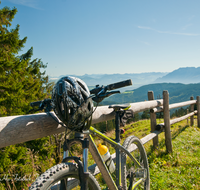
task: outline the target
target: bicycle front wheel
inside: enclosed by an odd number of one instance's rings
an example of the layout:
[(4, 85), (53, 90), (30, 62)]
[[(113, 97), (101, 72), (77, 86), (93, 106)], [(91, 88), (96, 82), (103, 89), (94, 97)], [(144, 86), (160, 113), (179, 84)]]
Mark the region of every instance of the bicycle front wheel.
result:
[(139, 138), (138, 138), (134, 136), (130, 136), (124, 140), (123, 146), (129, 151), (134, 149), (135, 150), (131, 152), (132, 155), (142, 167), (141, 168), (134, 162), (124, 153), (122, 153), (122, 160), (121, 164), (122, 168), (122, 185), (124, 190), (131, 189), (142, 189), (149, 190), (150, 188), (150, 184), (149, 169), (147, 156), (143, 145)]
[[(80, 189), (80, 183), (79, 179), (78, 170), (77, 164), (69, 163), (61, 163), (49, 169), (39, 177), (36, 180), (31, 186), (29, 189), (30, 190), (63, 190)], [(98, 183), (91, 173), (89, 174), (88, 183), (88, 189), (91, 190), (100, 190), (100, 187)]]

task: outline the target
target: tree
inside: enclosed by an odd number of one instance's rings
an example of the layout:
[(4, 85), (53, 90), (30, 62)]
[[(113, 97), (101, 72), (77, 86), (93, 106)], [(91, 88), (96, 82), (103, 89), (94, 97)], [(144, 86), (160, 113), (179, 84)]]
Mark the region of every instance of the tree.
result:
[(150, 117), (150, 115), (149, 110), (145, 110), (145, 112), (144, 110), (141, 116), (142, 119), (149, 119)]
[(135, 122), (140, 120), (140, 116), (139, 113), (134, 113), (134, 117), (133, 121)]
[[(41, 69), (45, 69), (46, 65), (39, 59), (30, 60), (33, 54), (33, 50), (32, 46), (26, 53), (19, 55), (19, 53), (22, 49), (28, 37), (21, 39), (19, 37), (19, 25), (17, 25), (15, 29), (10, 29), (12, 20), (17, 12), (16, 8), (12, 9), (5, 7), (0, 10), (0, 116), (7, 116), (12, 115), (27, 114), (30, 109), (29, 102), (40, 100), (46, 98), (50, 92), (52, 84), (48, 82), (48, 76), (45, 76), (45, 72), (41, 72)], [(49, 137), (45, 137), (43, 138), (17, 145), (13, 145), (0, 149), (0, 189), (27, 189), (29, 184), (33, 181), (39, 172), (43, 172), (55, 163), (55, 155), (54, 153), (55, 145), (51, 143)]]
[(32, 47), (25, 53), (21, 55), (18, 55), (24, 46), (27, 38), (19, 39), (19, 25), (17, 25), (15, 29), (10, 29), (12, 20), (17, 12), (17, 8), (12, 9), (5, 7), (0, 10), (0, 73), (0, 116), (27, 114), (30, 109), (29, 105), (31, 101), (41, 100), (46, 97), (49, 90), (48, 81), (48, 76), (45, 76), (45, 72), (41, 72), (41, 68), (42, 69), (46, 68), (46, 65), (42, 63), (41, 59), (35, 59), (31, 61), (31, 57), (33, 54), (33, 49)]

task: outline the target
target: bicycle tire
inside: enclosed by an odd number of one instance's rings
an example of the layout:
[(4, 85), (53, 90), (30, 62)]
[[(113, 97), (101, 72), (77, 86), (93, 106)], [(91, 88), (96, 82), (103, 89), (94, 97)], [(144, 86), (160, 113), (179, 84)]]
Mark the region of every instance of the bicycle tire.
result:
[[(80, 181), (78, 179), (79, 177), (78, 172), (78, 168), (77, 164), (71, 163), (61, 163), (49, 169), (36, 179), (36, 180), (29, 188), (29, 190), (52, 190), (56, 189), (62, 190), (71, 189), (75, 188)], [(93, 190), (100, 190), (100, 187), (98, 183), (94, 177), (91, 173), (89, 173), (88, 184), (88, 189)], [(65, 180), (67, 179), (72, 180), (67, 182), (67, 188), (65, 187), (61, 187), (61, 181)], [(60, 184), (59, 182), (60, 180)]]
[[(137, 149), (132, 152), (131, 153), (143, 167), (144, 168), (146, 169), (146, 178), (142, 180), (142, 183), (138, 185), (135, 189), (140, 189), (149, 190), (150, 188), (150, 183), (149, 168), (148, 161), (147, 157), (146, 152), (142, 143), (139, 138), (138, 138), (135, 136), (128, 136), (130, 137), (126, 138), (123, 144), (123, 146), (127, 149), (129, 149), (132, 144), (135, 144), (137, 147)], [(134, 162), (124, 153), (122, 153), (121, 161), (122, 173), (122, 184), (123, 190), (127, 190), (130, 183), (131, 182), (127, 179), (130, 179), (130, 172), (135, 173), (138, 168)], [(136, 178), (133, 179), (136, 181)], [(137, 179), (138, 181), (138, 178)]]

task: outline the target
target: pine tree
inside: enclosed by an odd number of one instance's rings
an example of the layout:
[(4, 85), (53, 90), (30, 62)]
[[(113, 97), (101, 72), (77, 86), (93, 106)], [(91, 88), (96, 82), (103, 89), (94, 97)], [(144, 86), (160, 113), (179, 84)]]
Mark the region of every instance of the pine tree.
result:
[(144, 110), (141, 116), (142, 119), (149, 119), (150, 117), (150, 115), (149, 110), (145, 110), (145, 112)]
[[(41, 72), (41, 69), (45, 69), (46, 65), (39, 59), (30, 60), (33, 54), (33, 48), (31, 47), (26, 53), (19, 55), (26, 42), (27, 38), (19, 39), (19, 25), (17, 25), (15, 29), (10, 29), (12, 20), (17, 12), (16, 8), (12, 9), (5, 7), (0, 10), (0, 116), (27, 114), (30, 109), (29, 102), (45, 99), (52, 87), (48, 82), (48, 78), (45, 74), (45, 72)], [(27, 189), (29, 185), (35, 178), (38, 171), (43, 172), (55, 163), (54, 152), (55, 145), (49, 143), (49, 137), (45, 137), (43, 138), (17, 145), (13, 145), (0, 149), (0, 189)], [(30, 175), (31, 180), (15, 180), (15, 178), (23, 178), (21, 177), (29, 178)], [(7, 176), (9, 180), (6, 179)]]
[(17, 8), (12, 9), (5, 7), (0, 10), (0, 73), (0, 116), (17, 115), (24, 114), (28, 113), (29, 107), (30, 102), (43, 99), (47, 94), (48, 89), (47, 88), (48, 78), (45, 73), (40, 70), (46, 68), (46, 64), (45, 66), (40, 59), (35, 59), (31, 61), (31, 57), (33, 54), (33, 50), (32, 46), (25, 54), (19, 55), (19, 51), (21, 51), (28, 37), (21, 39), (19, 37), (19, 25), (17, 25), (15, 29), (10, 29), (12, 20), (17, 12)]

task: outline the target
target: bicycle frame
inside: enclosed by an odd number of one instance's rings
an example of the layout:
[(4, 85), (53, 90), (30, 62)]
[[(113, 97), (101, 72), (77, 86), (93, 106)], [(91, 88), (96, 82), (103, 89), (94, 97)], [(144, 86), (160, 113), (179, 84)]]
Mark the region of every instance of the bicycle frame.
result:
[[(95, 160), (97, 166), (98, 166), (105, 181), (108, 186), (109, 189), (120, 189), (121, 183), (121, 177), (118, 177), (116, 180), (116, 185), (113, 181), (109, 171), (108, 171), (106, 166), (101, 157), (95, 144), (91, 134), (89, 134), (89, 150), (92, 155), (94, 160)], [(91, 128), (89, 129), (92, 134), (95, 135), (104, 140), (113, 146), (120, 153), (119, 155), (116, 151), (116, 171), (116, 176), (121, 176), (121, 166), (120, 161), (121, 159), (117, 157), (120, 157), (121, 155), (121, 151), (126, 153), (136, 165), (140, 168), (142, 168), (142, 167), (138, 161), (130, 154), (130, 152), (121, 145), (100, 132), (94, 128), (93, 127), (89, 127)], [(142, 179), (141, 179), (137, 181), (137, 182), (133, 184), (132, 189), (134, 189), (138, 184), (142, 182)], [(110, 186), (112, 187), (109, 187)]]
[[(91, 126), (89, 129), (89, 131), (85, 131), (84, 133), (85, 135), (85, 139), (89, 139), (89, 150), (104, 179), (109, 189), (116, 190), (121, 189), (121, 152), (123, 152), (127, 154), (136, 165), (140, 168), (142, 168), (142, 167), (138, 161), (130, 154), (130, 152), (121, 145), (108, 137), (96, 129)], [(99, 152), (95, 143), (94, 142), (92, 135), (98, 136), (100, 138), (112, 145), (116, 150), (116, 183), (114, 182), (112, 177), (105, 164)], [(88, 149), (87, 147), (83, 149), (83, 163), (84, 173), (88, 171), (87, 168), (88, 162), (87, 164), (88, 156)], [(133, 189), (139, 184), (142, 182), (142, 179), (139, 180), (133, 184), (131, 189)], [(66, 158), (68, 155), (68, 151), (64, 151), (64, 155), (63, 159), (67, 159)]]

